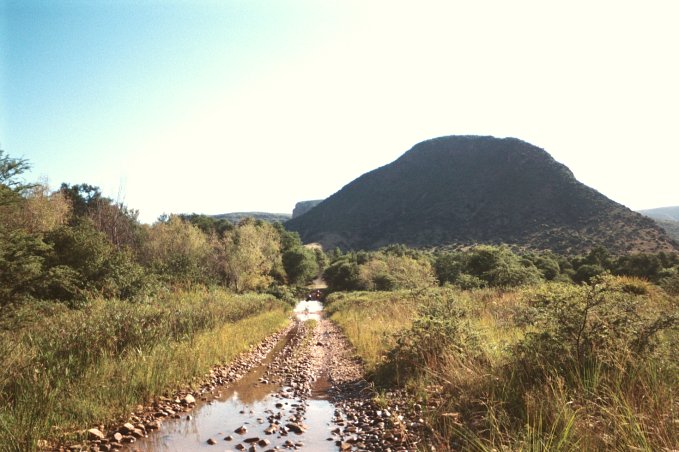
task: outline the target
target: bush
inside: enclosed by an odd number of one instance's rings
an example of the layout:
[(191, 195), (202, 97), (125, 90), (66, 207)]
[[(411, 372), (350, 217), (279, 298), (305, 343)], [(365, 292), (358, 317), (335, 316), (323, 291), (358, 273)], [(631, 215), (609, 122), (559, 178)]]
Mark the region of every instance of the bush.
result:
[(359, 277), (362, 286), (370, 290), (389, 290), (412, 289), (420, 289), (434, 286), (436, 283), (430, 263), (426, 260), (421, 258), (419, 259), (403, 255), (376, 253), (369, 261), (364, 264), (359, 266)]
[(300, 246), (285, 251), (282, 256), (282, 262), (290, 284), (306, 284), (313, 280), (317, 275), (319, 270), (316, 258), (316, 253), (312, 250)]
[(643, 284), (632, 284), (629, 278), (595, 277), (590, 285), (580, 286), (553, 284), (541, 287), (529, 293), (528, 298), (530, 309), (527, 314), (526, 322), (530, 328), (524, 339), (518, 342), (513, 352), (520, 362), (526, 378), (539, 378), (546, 366), (558, 369), (564, 377), (574, 370), (576, 375), (581, 375), (593, 366), (624, 367), (633, 361), (642, 360), (654, 349), (658, 333), (663, 330), (677, 327), (678, 317), (676, 307), (672, 310), (657, 308), (658, 303), (649, 303)]
[(579, 283), (587, 283), (593, 278), (597, 276), (601, 275), (606, 271), (603, 267), (597, 264), (583, 264), (577, 269), (575, 273), (572, 277), (574, 282)]
[(323, 277), (327, 284), (330, 291), (347, 291), (360, 290), (363, 288), (359, 277), (359, 268), (355, 258), (351, 255), (344, 255), (333, 262), (324, 270)]
[(428, 371), (439, 369), (441, 360), (448, 355), (462, 355), (466, 358), (479, 358), (481, 355), (477, 336), (470, 326), (469, 313), (454, 297), (447, 293), (443, 298), (439, 298), (419, 308), (418, 316), (413, 322), (411, 328), (396, 333), (396, 346), (388, 353), (388, 362), (386, 368), (394, 372), (394, 377), (398, 383), (403, 383), (409, 378), (424, 374)]
[(8, 232), (0, 224), (0, 307), (22, 301), (37, 294), (37, 283), (41, 278), (43, 271), (45, 256), (51, 251), (51, 247), (45, 243), (40, 237), (20, 230)]
[(130, 252), (124, 250), (120, 251), (111, 244), (103, 233), (96, 230), (89, 220), (83, 220), (72, 226), (61, 226), (47, 235), (46, 240), (53, 248), (46, 262), (46, 272), (41, 278), (40, 297), (65, 301), (82, 302), (88, 294), (97, 293), (107, 297), (130, 298), (145, 293), (151, 287), (150, 280), (142, 267), (135, 262)]
[(464, 273), (460, 273), (454, 281), (454, 284), (464, 290), (470, 290), (487, 287), (487, 282), (479, 277), (471, 275)]

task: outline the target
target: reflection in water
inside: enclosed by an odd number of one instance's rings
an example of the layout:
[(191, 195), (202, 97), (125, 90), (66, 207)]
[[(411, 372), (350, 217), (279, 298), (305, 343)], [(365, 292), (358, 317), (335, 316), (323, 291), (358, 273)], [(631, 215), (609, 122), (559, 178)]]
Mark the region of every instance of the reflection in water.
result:
[(294, 310), (296, 314), (297, 319), (301, 321), (313, 320), (319, 321), (321, 317), (321, 312), (323, 308), (321, 302), (314, 300), (308, 301), (299, 301)]
[[(314, 451), (338, 451), (335, 442), (326, 440), (331, 436), (331, 422), (334, 410), (332, 405), (327, 399), (328, 381), (322, 377), (315, 384), (311, 399), (305, 401), (287, 397), (283, 394), (290, 394), (275, 384), (262, 383), (260, 379), (266, 371), (268, 366), (293, 336), (293, 331), (281, 340), (260, 365), (253, 369), (231, 386), (223, 389), (222, 394), (211, 402), (198, 405), (191, 413), (184, 413), (181, 419), (169, 419), (162, 423), (159, 431), (150, 434), (148, 438), (131, 445), (131, 450), (150, 451), (172, 451), (215, 450), (234, 449), (246, 439), (254, 437), (264, 438), (272, 442), (265, 449), (281, 447), (288, 439), (295, 443), (301, 441), (304, 445), (298, 449)], [(287, 421), (288, 417), (297, 412), (297, 407), (301, 404), (306, 404), (304, 424), (309, 428), (301, 435), (290, 432), (286, 437), (277, 434), (266, 435), (264, 431), (270, 424), (267, 417), (280, 413), (283, 426)], [(301, 301), (295, 309), (299, 320), (320, 319), (322, 304), (317, 301)], [(235, 433), (235, 430), (244, 425), (248, 431), (242, 434)], [(217, 449), (206, 441), (211, 438), (217, 441)], [(230, 435), (233, 440), (225, 440)]]

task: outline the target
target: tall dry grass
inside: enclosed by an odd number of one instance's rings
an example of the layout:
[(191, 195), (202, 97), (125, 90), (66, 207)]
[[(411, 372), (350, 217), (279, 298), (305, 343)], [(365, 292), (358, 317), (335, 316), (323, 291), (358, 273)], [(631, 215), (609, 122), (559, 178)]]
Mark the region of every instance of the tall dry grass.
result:
[(13, 313), (13, 328), (6, 322), (0, 332), (0, 450), (34, 450), (40, 439), (52, 438), (93, 424), (106, 423), (125, 415), (135, 406), (202, 375), (214, 364), (226, 362), (287, 323), (289, 307), (267, 296), (252, 295), (236, 296), (221, 290), (201, 290), (171, 294), (145, 303), (134, 303), (111, 300), (97, 300), (77, 311), (51, 304), (28, 306)]
[(356, 294), (343, 294), (340, 304), (331, 299), (330, 310), (358, 351), (373, 367), (375, 376), (387, 371), (398, 377), (390, 381), (417, 390), (416, 396), (437, 401), (437, 407), (426, 414), (435, 434), (434, 442), (443, 449), (516, 451), (587, 450), (671, 450), (679, 448), (679, 361), (676, 352), (679, 341), (676, 321), (679, 302), (654, 286), (633, 278), (609, 278), (592, 287), (546, 284), (508, 291), (491, 290), (459, 291), (444, 288), (423, 292)]

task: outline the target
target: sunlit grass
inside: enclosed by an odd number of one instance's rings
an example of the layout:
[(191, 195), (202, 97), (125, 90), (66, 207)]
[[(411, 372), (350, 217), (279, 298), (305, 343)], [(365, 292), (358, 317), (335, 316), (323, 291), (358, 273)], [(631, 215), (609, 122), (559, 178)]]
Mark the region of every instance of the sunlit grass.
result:
[[(559, 367), (549, 360), (530, 364), (532, 368), (522, 368), (527, 364), (516, 354), (514, 347), (526, 339), (526, 334), (539, 332), (525, 317), (537, 292), (567, 290), (558, 286), (545, 285), (505, 291), (493, 289), (463, 291), (447, 288), (416, 292), (342, 294), (331, 298), (329, 309), (373, 374), (381, 378), (380, 370), (399, 373), (399, 362), (392, 359), (396, 336), (400, 330), (407, 334), (418, 314), (417, 307), (452, 301), (468, 314), (463, 319), (475, 341), (469, 343), (473, 349), (454, 349), (434, 357), (423, 355), (417, 372), (402, 373), (413, 376), (406, 384), (417, 398), (424, 396), (437, 400), (437, 408), (426, 412), (427, 420), (433, 428), (432, 441), (442, 449), (522, 451), (631, 450), (675, 450), (679, 445), (679, 363), (676, 357), (677, 329), (660, 332), (657, 345), (647, 357), (633, 359), (622, 349), (597, 351), (605, 360), (580, 367), (573, 366)], [(677, 300), (669, 298), (656, 287), (634, 278), (619, 278), (612, 281), (628, 297), (639, 297), (638, 316), (676, 313)]]
[(379, 293), (357, 292), (349, 294), (339, 293), (331, 295), (328, 300), (328, 312), (333, 320), (342, 328), (357, 353), (361, 358), (368, 372), (374, 371), (377, 365), (383, 361), (385, 353), (393, 347), (395, 342), (393, 332), (409, 327), (417, 309), (417, 303), (410, 292), (385, 292)]
[(125, 302), (99, 300), (78, 311), (58, 309), (41, 322), (27, 323), (17, 331), (4, 331), (0, 338), (0, 385), (0, 450), (33, 450), (39, 439), (58, 437), (62, 434), (126, 416), (137, 404), (142, 404), (172, 389), (201, 377), (215, 364), (227, 362), (287, 323), (289, 307), (264, 296), (237, 296), (221, 291), (202, 291), (169, 295), (164, 299), (136, 305)]

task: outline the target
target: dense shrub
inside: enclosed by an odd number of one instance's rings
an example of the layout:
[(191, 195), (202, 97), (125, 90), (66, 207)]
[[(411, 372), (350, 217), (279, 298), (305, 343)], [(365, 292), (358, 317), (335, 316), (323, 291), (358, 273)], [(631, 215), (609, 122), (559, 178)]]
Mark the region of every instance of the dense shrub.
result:
[(659, 333), (667, 328), (676, 328), (678, 320), (676, 309), (661, 309), (657, 302), (648, 303), (648, 289), (643, 283), (607, 276), (594, 278), (589, 285), (578, 286), (559, 284), (542, 286), (527, 294), (529, 308), (525, 322), (531, 327), (525, 338), (517, 343), (515, 351), (527, 378), (535, 378), (546, 365), (559, 370), (566, 376), (571, 370), (580, 375), (593, 365), (604, 365), (609, 367), (626, 366), (629, 362), (641, 359), (654, 348)]
[(370, 290), (393, 290), (425, 288), (434, 286), (436, 282), (432, 268), (428, 260), (424, 259), (417, 259), (404, 255), (376, 253), (371, 259), (359, 267), (359, 279), (363, 288)]
[(429, 303), (421, 305), (411, 327), (396, 333), (396, 346), (388, 353), (386, 366), (397, 382), (403, 383), (410, 378), (423, 375), (433, 369), (439, 369), (441, 360), (449, 354), (458, 355), (463, 355), (467, 358), (476, 358), (480, 356), (478, 344), (478, 337), (470, 326), (470, 314), (451, 293), (446, 293)]
[(334, 261), (324, 270), (323, 277), (327, 284), (330, 291), (343, 291), (362, 290), (362, 285), (359, 276), (359, 267), (355, 255), (350, 254), (339, 257)]

